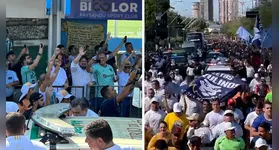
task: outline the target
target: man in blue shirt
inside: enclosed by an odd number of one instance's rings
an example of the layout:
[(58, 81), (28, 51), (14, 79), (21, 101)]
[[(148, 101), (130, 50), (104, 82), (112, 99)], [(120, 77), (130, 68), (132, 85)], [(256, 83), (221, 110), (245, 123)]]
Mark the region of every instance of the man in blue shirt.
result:
[(263, 122), (267, 122), (265, 123), (269, 124), (271, 131), (270, 131), (272, 134), (272, 104), (269, 102), (265, 102), (264, 105), (264, 110), (263, 108), (264, 113), (256, 118), (253, 123), (252, 125), (252, 129), (251, 134), (253, 137), (256, 137), (253, 139), (254, 143), (256, 139), (255, 138), (259, 136), (260, 135), (260, 131), (259, 133), (258, 129)]
[[(121, 64), (126, 58), (130, 56), (131, 53), (132, 55), (133, 50), (133, 46), (131, 42), (127, 42), (126, 44), (125, 42), (126, 53), (122, 54), (121, 57), (121, 61), (120, 59), (121, 63), (120, 61)], [(132, 57), (129, 59), (131, 65), (134, 66), (136, 63), (136, 58), (137, 60), (136, 56), (136, 55)]]
[[(136, 83), (137, 83), (137, 74), (138, 68), (140, 68), (142, 64), (141, 63), (141, 59), (139, 59), (137, 63), (134, 68), (136, 68), (130, 73), (130, 77), (127, 84), (123, 89), (121, 93), (118, 95), (115, 89), (111, 86), (104, 86), (101, 90), (101, 94), (105, 100), (102, 105), (101, 108), (100, 113), (99, 111), (100, 116), (115, 117), (119, 117), (121, 116), (120, 107), (119, 103), (123, 101), (131, 92), (134, 88)], [(140, 82), (139, 84), (141, 84)]]
[(272, 148), (272, 133), (269, 131), (271, 131), (270, 124), (266, 122), (262, 122), (258, 128), (259, 136), (254, 137), (254, 138), (251, 143), (251, 148), (253, 148), (255, 143), (256, 143), (257, 140), (261, 139), (265, 140), (269, 147)]

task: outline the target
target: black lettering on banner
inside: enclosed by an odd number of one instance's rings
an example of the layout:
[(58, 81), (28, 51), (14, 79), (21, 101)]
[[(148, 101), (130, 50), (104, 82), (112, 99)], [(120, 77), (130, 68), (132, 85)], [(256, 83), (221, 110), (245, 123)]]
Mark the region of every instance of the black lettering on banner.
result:
[(129, 128), (127, 128), (127, 132), (128, 131), (131, 138), (132, 139), (141, 139), (142, 137), (141, 122), (141, 120), (137, 120), (137, 123), (139, 124), (134, 123), (136, 124), (128, 124)]

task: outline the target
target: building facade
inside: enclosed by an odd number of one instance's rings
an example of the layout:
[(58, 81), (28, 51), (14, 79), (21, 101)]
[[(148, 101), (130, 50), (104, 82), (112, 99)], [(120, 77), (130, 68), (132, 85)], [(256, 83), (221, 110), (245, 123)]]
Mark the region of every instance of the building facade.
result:
[(200, 14), (201, 18), (202, 18), (208, 21), (213, 21), (213, 0), (201, 0), (200, 3), (200, 12), (201, 12)]
[(193, 17), (196, 18), (200, 18), (200, 2), (194, 2), (192, 7)]
[(224, 23), (237, 19), (238, 15), (238, 2), (239, 4), (238, 0), (219, 0), (219, 19), (221, 23)]

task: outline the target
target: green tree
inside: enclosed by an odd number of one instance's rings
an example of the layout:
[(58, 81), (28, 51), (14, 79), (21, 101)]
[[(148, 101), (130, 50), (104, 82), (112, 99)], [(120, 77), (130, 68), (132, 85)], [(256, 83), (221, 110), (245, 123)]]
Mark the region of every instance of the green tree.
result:
[(156, 0), (145, 0), (145, 28), (148, 29), (152, 28), (153, 24), (154, 25), (156, 18), (156, 12), (157, 8), (156, 4)]
[(263, 2), (263, 3), (259, 8), (260, 17), (265, 28), (268, 28), (272, 23), (272, 3), (270, 2)]

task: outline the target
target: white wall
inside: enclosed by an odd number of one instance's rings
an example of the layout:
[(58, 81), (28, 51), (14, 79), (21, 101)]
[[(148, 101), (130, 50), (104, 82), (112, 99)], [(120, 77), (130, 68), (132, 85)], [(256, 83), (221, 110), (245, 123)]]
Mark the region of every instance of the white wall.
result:
[(48, 18), (47, 14), (46, 16), (45, 13), (45, 0), (7, 0), (6, 3), (6, 18)]

